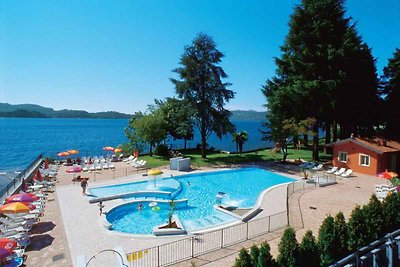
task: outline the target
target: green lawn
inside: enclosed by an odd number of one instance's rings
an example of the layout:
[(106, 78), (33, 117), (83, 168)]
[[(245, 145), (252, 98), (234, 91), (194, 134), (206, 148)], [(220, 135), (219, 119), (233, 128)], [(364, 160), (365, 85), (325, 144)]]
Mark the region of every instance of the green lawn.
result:
[[(282, 159), (282, 155), (279, 153), (271, 153), (271, 150), (262, 150), (258, 151), (239, 154), (228, 154), (216, 152), (208, 152), (206, 160), (201, 158), (201, 154), (199, 150), (192, 150), (187, 152), (183, 152), (183, 156), (191, 158), (191, 164), (198, 167), (209, 166), (227, 165), (244, 163), (265, 161), (272, 160), (278, 160)], [(169, 164), (169, 159), (167, 158), (156, 156), (151, 157), (149, 156), (141, 156), (141, 159), (146, 160), (149, 168), (154, 168), (167, 165)], [(304, 160), (310, 161), (312, 158), (312, 152), (309, 150), (299, 150), (289, 149), (288, 159), (296, 159), (300, 158)], [(320, 159), (323, 161), (330, 160), (332, 156), (320, 152)]]

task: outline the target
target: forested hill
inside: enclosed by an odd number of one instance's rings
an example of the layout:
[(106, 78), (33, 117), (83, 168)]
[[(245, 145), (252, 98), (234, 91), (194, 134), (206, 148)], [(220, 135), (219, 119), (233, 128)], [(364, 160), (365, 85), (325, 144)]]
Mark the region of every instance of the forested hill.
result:
[(13, 105), (6, 103), (0, 103), (0, 117), (11, 117), (34, 118), (105, 118), (109, 119), (130, 118), (132, 115), (113, 111), (90, 113), (86, 111), (80, 110), (66, 110), (68, 109), (60, 110), (56, 110), (38, 105), (30, 104), (21, 104)]
[(230, 118), (231, 121), (266, 121), (266, 112), (259, 112), (251, 110), (246, 111), (242, 110), (233, 110), (234, 111), (231, 111), (232, 115)]

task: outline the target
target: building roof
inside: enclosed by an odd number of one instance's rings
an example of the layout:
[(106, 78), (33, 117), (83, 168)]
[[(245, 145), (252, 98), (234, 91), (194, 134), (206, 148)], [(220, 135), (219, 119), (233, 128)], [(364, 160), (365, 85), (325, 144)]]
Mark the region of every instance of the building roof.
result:
[(400, 150), (400, 142), (395, 141), (391, 140), (385, 140), (381, 138), (376, 137), (368, 138), (363, 138), (358, 137), (354, 138), (349, 138), (338, 141), (332, 144), (333, 146), (343, 144), (348, 142), (352, 142), (364, 147), (375, 152), (380, 154), (392, 152), (399, 152)]

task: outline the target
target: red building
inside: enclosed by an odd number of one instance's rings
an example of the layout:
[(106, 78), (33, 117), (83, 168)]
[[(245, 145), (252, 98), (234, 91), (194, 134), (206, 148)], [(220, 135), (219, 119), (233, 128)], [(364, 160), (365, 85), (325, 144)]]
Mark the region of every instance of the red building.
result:
[(375, 175), (386, 170), (400, 173), (400, 143), (395, 141), (384, 140), (380, 138), (350, 138), (338, 141), (332, 144), (333, 148), (333, 166), (342, 167), (353, 170), (353, 171), (370, 175)]

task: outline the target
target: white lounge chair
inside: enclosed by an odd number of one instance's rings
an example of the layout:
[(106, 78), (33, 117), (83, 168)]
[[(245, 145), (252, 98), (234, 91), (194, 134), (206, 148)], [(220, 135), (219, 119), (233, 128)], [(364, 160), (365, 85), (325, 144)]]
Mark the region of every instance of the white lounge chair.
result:
[(351, 169), (349, 169), (340, 176), (345, 177), (350, 177), (351, 173), (352, 175), (353, 170)]
[(327, 173), (332, 173), (332, 174), (336, 172), (338, 169), (338, 167), (332, 167), (332, 169), (328, 170)]
[(102, 162), (101, 165), (102, 168), (105, 169), (109, 169), (108, 164), (106, 162)]
[(133, 160), (134, 158), (134, 156), (132, 155), (127, 158), (123, 159), (123, 162), (129, 162)]
[(115, 167), (113, 163), (111, 161), (110, 163), (109, 161), (108, 166), (110, 169), (115, 169)]
[(312, 168), (312, 170), (317, 171), (321, 170), (323, 168), (323, 164), (319, 164), (318, 166)]
[(334, 173), (334, 175), (339, 175), (337, 176), (341, 175), (346, 172), (346, 168), (340, 168), (339, 170)]
[(90, 172), (91, 171), (95, 171), (96, 169), (94, 165), (95, 164), (91, 164), (89, 167)]
[(16, 222), (11, 220), (4, 217), (0, 217), (0, 222), (7, 226), (5, 227), (7, 228), (18, 227), (20, 226), (25, 228), (32, 227), (32, 225), (36, 222), (29, 220), (22, 221)]

